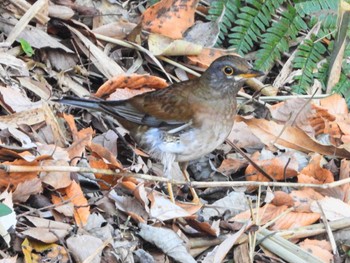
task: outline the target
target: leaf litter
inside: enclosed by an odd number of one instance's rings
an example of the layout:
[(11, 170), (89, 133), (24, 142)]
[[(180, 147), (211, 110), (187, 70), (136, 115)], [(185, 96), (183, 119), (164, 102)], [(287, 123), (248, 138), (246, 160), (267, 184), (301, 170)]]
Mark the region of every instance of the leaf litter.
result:
[[(69, 262), (222, 262), (233, 258), (239, 262), (240, 258), (252, 259), (256, 250), (263, 248), (264, 257), (286, 259), (284, 252), (303, 251), (299, 256), (327, 262), (334, 259), (334, 248), (330, 242), (336, 236), (338, 242), (346, 242), (341, 235), (349, 226), (349, 163), (350, 119), (345, 100), (336, 94), (320, 100), (291, 99), (269, 106), (271, 119), (263, 119), (254, 113), (247, 116), (238, 116), (229, 139), (247, 152), (249, 161), (234, 153), (228, 143), (210, 154), (189, 165), (192, 175), (205, 181), (198, 191), (203, 205), (190, 204), (188, 184), (174, 180), (175, 203), (171, 202), (165, 190), (165, 181), (158, 163), (135, 145), (125, 130), (116, 123), (96, 113), (73, 109), (63, 114), (64, 107), (48, 102), (53, 98), (68, 95), (96, 97), (104, 99), (124, 99), (156, 89), (166, 88), (169, 77), (175, 82), (181, 68), (181, 78), (193, 78), (190, 67), (201, 72), (217, 57), (228, 54), (236, 54), (231, 50), (213, 48), (218, 36), (216, 22), (211, 25), (210, 37), (201, 39), (200, 35), (209, 34), (194, 15), (197, 7), (208, 8), (197, 1), (183, 1), (163, 0), (152, 6), (131, 1), (119, 6), (107, 0), (106, 5), (92, 5), (91, 1), (54, 1), (55, 5), (42, 0), (36, 2), (7, 0), (5, 4), (0, 4), (0, 43), (5, 44), (8, 37), (10, 46), (0, 45), (0, 103), (3, 109), (0, 118), (0, 200), (3, 205), (0, 210), (1, 256), (14, 263), (18, 258), (27, 262), (57, 261)], [(266, 172), (276, 181), (286, 182), (285, 186), (265, 187), (270, 180), (255, 167), (252, 162)], [(263, 88), (260, 81), (254, 80), (246, 83), (243, 91)], [(237, 187), (242, 180), (262, 183), (257, 186)], [(26, 54), (20, 47), (24, 41), (35, 54)], [(117, 45), (101, 39), (102, 34), (115, 39)], [(117, 16), (98, 16), (112, 10)], [(276, 95), (277, 89), (271, 86), (269, 91)], [(324, 225), (332, 227), (333, 235)], [(219, 182), (232, 183), (228, 187)]]

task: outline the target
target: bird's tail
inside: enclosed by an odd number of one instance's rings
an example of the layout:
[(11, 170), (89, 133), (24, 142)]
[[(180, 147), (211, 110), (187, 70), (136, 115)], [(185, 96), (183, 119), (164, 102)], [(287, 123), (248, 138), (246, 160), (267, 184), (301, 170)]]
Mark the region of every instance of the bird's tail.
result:
[(59, 103), (73, 106), (86, 109), (90, 109), (100, 111), (102, 110), (98, 100), (85, 99), (81, 98), (65, 96), (60, 99), (55, 99), (51, 101), (53, 101)]

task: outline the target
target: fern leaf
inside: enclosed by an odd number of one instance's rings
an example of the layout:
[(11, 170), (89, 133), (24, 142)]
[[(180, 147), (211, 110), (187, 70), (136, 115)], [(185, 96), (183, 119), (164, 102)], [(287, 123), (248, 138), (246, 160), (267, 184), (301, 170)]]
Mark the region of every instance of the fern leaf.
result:
[(269, 70), (273, 65), (276, 60), (280, 59), (282, 53), (288, 51), (289, 47), (288, 42), (295, 39), (299, 31), (308, 28), (306, 24), (296, 13), (295, 8), (289, 5), (286, 11), (283, 12), (279, 21), (275, 23), (273, 23), (271, 27), (267, 29), (267, 32), (262, 35), (262, 42), (261, 49), (257, 53), (256, 57), (255, 66), (258, 69), (265, 71)]
[(303, 43), (299, 46), (297, 52), (296, 50), (296, 55), (293, 61), (293, 67), (301, 70), (301, 75), (295, 77), (294, 79), (298, 81), (298, 84), (293, 86), (292, 87), (295, 92), (299, 94), (305, 93), (312, 84), (315, 76), (314, 71), (317, 67), (317, 64), (326, 50), (326, 49), (322, 43), (316, 40), (316, 36), (312, 35), (310, 39), (305, 39)]
[(220, 32), (217, 44), (221, 44), (225, 38), (225, 37), (228, 33), (228, 29), (232, 27), (232, 22), (236, 19), (236, 15), (239, 11), (241, 4), (240, 0), (216, 0), (211, 3), (208, 13), (207, 19), (211, 21), (217, 21), (222, 15), (222, 19), (219, 23)]
[(307, 15), (316, 15), (321, 16), (325, 14), (326, 14), (325, 10), (329, 10), (333, 12), (337, 12), (338, 7), (339, 3), (339, 0), (305, 0), (295, 4), (295, 7), (298, 13), (301, 17), (303, 17)]
[(239, 18), (235, 21), (236, 27), (235, 25), (231, 31), (232, 33), (228, 35), (231, 48), (235, 48), (237, 52), (243, 55), (244, 54), (251, 50), (254, 44), (259, 39), (257, 38), (261, 36), (261, 32), (266, 30), (269, 25), (273, 15), (276, 13), (276, 9), (285, 1), (283, 0), (248, 0), (246, 6), (240, 8), (239, 12), (237, 16)]

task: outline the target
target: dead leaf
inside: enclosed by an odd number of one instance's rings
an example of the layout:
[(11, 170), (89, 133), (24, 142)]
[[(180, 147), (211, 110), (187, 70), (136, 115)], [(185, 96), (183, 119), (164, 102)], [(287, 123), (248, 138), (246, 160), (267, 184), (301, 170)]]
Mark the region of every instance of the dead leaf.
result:
[(174, 40), (165, 36), (157, 34), (150, 34), (148, 38), (148, 43), (149, 49), (152, 53), (153, 55), (158, 56), (162, 55), (165, 56), (172, 56), (193, 55), (197, 55), (201, 53), (202, 47), (201, 45), (196, 44), (183, 40), (180, 39)]
[(23, 235), (29, 236), (45, 243), (53, 243), (58, 241), (66, 237), (71, 230), (73, 228), (68, 224), (67, 224), (55, 221), (39, 218), (38, 217), (26, 216), (26, 218), (36, 227), (30, 227), (22, 232)]
[[(330, 197), (326, 197), (320, 200), (316, 201), (314, 201), (311, 205), (311, 210), (316, 213), (320, 213), (320, 215), (323, 211), (325, 215), (327, 219), (327, 220), (332, 221), (345, 218), (350, 217), (350, 205), (336, 198)], [(317, 203), (322, 207), (322, 212), (317, 204)]]
[(93, 256), (93, 258), (87, 262), (93, 263), (97, 263), (101, 262), (101, 256), (102, 252), (103, 244), (102, 240), (93, 236), (89, 235), (76, 235), (68, 238), (66, 242), (67, 242), (67, 246), (69, 250), (72, 254), (74, 258), (77, 262), (85, 262), (85, 260), (91, 256)]
[(66, 200), (70, 200), (74, 205), (74, 217), (76, 224), (80, 226), (84, 226), (87, 222), (88, 218), (90, 214), (90, 208), (86, 199), (79, 185), (74, 181), (72, 181), (72, 183), (65, 189), (66, 195)]
[(41, 180), (39, 178), (35, 178), (31, 180), (27, 180), (23, 182), (18, 184), (14, 192), (13, 193), (13, 201), (18, 203), (25, 202), (26, 202), (28, 198), (32, 195), (40, 193), (43, 191), (42, 184)]
[(334, 258), (332, 254), (332, 250), (330, 242), (325, 240), (317, 240), (305, 239), (305, 240), (299, 243), (299, 246), (306, 251), (307, 251), (312, 254), (316, 257), (323, 262), (331, 262), (335, 259)]
[(119, 89), (129, 88), (130, 89), (139, 89), (143, 88), (146, 91), (150, 89), (158, 89), (163, 88), (168, 86), (165, 80), (161, 78), (155, 76), (145, 75), (140, 75), (134, 74), (129, 76), (123, 75), (114, 77), (110, 79), (101, 86), (99, 88), (95, 94), (96, 97), (104, 98), (111, 94)]
[[(289, 212), (275, 221), (275, 222), (270, 229), (275, 230), (290, 229), (310, 225), (317, 221), (320, 217), (320, 214), (316, 213), (291, 212)], [(266, 204), (265, 206), (253, 210), (254, 214), (253, 218), (258, 218), (260, 219), (258, 223), (261, 225), (265, 224), (279, 216), (282, 213), (288, 209), (287, 205), (277, 206), (270, 204)], [(242, 213), (235, 216), (233, 220), (240, 222), (250, 220), (251, 216), (250, 210)]]
[[(51, 171), (49, 172), (41, 172), (40, 177), (42, 181), (43, 182), (49, 185), (55, 189), (59, 189), (67, 187), (71, 184), (72, 181), (70, 176), (70, 172), (64, 172), (60, 171), (60, 172)], [(69, 163), (67, 161), (61, 160), (45, 160), (41, 162), (42, 167), (43, 166), (58, 166), (69, 167)]]
[(178, 0), (163, 0), (148, 8), (143, 14), (141, 25), (143, 30), (163, 35), (169, 37), (173, 39), (178, 39), (182, 38), (183, 34), (189, 27), (193, 25), (194, 21), (195, 8), (196, 8), (198, 1), (196, 0), (176, 1)]
[(171, 230), (169, 229), (150, 226), (142, 223), (138, 225), (140, 229), (139, 235), (145, 240), (153, 244), (160, 249), (167, 255), (171, 257), (175, 260), (179, 262), (194, 263), (196, 262), (186, 249), (183, 240)]
[(329, 145), (323, 145), (311, 138), (305, 133), (301, 130), (297, 128), (289, 126), (285, 127), (276, 123), (272, 121), (268, 121), (261, 119), (245, 119), (241, 117), (238, 117), (239, 121), (244, 121), (251, 129), (254, 134), (267, 145), (269, 145), (275, 141), (282, 146), (297, 150), (308, 153), (313, 152), (319, 153), (325, 155), (342, 157), (343, 158), (350, 158), (350, 152), (346, 151), (346, 150)]
[(211, 63), (216, 59), (222, 56), (229, 55), (239, 55), (232, 50), (223, 49), (211, 48), (203, 48), (200, 54), (195, 56), (187, 56), (188, 60), (189, 60), (190, 64), (203, 68), (208, 68)]

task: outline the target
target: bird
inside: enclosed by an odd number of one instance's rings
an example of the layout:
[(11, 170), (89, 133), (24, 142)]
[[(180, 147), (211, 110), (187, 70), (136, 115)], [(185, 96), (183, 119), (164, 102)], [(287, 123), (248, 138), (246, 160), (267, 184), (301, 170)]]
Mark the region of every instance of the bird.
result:
[[(55, 101), (64, 104), (102, 112), (112, 117), (129, 132), (137, 144), (154, 158), (160, 160), (163, 165), (165, 176), (170, 179), (181, 173), (189, 183), (190, 179), (186, 169), (189, 161), (197, 159), (211, 152), (223, 143), (231, 131), (233, 126), (236, 113), (237, 101), (236, 97), (241, 86), (240, 83), (245, 79), (264, 75), (264, 73), (256, 69), (242, 57), (234, 55), (228, 55), (220, 57), (213, 61), (200, 77), (172, 84), (166, 88), (141, 94), (125, 100), (101, 100), (71, 97), (64, 97)], [(190, 188), (194, 204), (199, 204), (200, 200), (194, 189)], [(170, 199), (174, 201), (171, 185), (168, 185)]]

